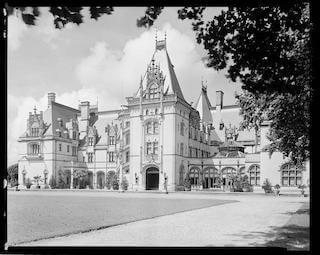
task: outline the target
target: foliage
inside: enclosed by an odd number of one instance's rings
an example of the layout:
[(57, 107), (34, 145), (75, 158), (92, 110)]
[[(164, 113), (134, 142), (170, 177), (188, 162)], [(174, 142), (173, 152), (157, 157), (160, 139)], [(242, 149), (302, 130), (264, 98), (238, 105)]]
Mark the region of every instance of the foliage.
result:
[(109, 189), (113, 188), (111, 189), (118, 190), (119, 188), (119, 180), (117, 174), (113, 171), (109, 171), (107, 174), (106, 181), (106, 185), (108, 189)]
[(18, 163), (17, 163), (15, 164), (14, 164), (8, 167), (7, 172), (7, 176), (9, 184), (10, 182), (11, 187), (19, 185), (18, 184)]
[(112, 180), (112, 186), (113, 190), (119, 190), (119, 184), (120, 180), (119, 182), (119, 176), (116, 174), (115, 174), (113, 179)]
[[(238, 97), (244, 119), (242, 127), (253, 128), (258, 132), (258, 124), (265, 118), (272, 121), (269, 138), (272, 142), (269, 149), (270, 153), (277, 150), (292, 158), (295, 162), (307, 159), (310, 153), (310, 138), (309, 133), (311, 125), (310, 104), (312, 98), (311, 79), (311, 47), (310, 32), (311, 28), (309, 4), (295, 1), (289, 5), (253, 7), (230, 7), (211, 20), (204, 22), (203, 15), (206, 7), (184, 7), (178, 10), (178, 18), (182, 20), (187, 19), (192, 20), (192, 27), (196, 34), (197, 42), (203, 45), (207, 52), (206, 65), (217, 70), (226, 69), (228, 78), (234, 81), (240, 81), (245, 92)], [(81, 13), (82, 7), (51, 7), (50, 11), (54, 17), (54, 22), (57, 28), (61, 28), (70, 22), (78, 24), (83, 22)], [(40, 10), (36, 7), (14, 7), (5, 6), (9, 15), (13, 14), (16, 8), (22, 15), (23, 21), (27, 24), (34, 25)], [(146, 8), (145, 15), (137, 20), (137, 27), (151, 27), (162, 12), (163, 7), (153, 7)], [(90, 7), (91, 18), (97, 19), (104, 14), (112, 14), (113, 7)]]
[(123, 177), (121, 184), (121, 188), (124, 190), (127, 190), (129, 185), (128, 180), (127, 181), (126, 177)]
[[(74, 23), (80, 25), (83, 21), (83, 16), (81, 13), (84, 7), (71, 7), (57, 6), (53, 6), (48, 10), (53, 16), (53, 21), (56, 28), (59, 29), (63, 28), (66, 24), (70, 23)], [(22, 14), (20, 15), (24, 23), (28, 25), (36, 25), (36, 21), (41, 15), (40, 11), (38, 7), (13, 7), (6, 4), (6, 8), (8, 15), (12, 15), (16, 13)], [(99, 18), (104, 14), (110, 15), (113, 11), (113, 7), (107, 6), (94, 6), (89, 8), (90, 18), (97, 20)]]
[(86, 170), (82, 169), (77, 169), (73, 171), (74, 185), (76, 187), (79, 189), (82, 188), (86, 188), (86, 187), (88, 184), (88, 172)]
[(39, 181), (43, 180), (42, 179), (40, 175), (35, 176), (33, 177), (34, 181), (36, 184), (37, 188), (40, 187), (39, 182)]
[(140, 27), (151, 27), (156, 19), (161, 14), (163, 7), (147, 7), (146, 11), (144, 16), (138, 19), (137, 20), (137, 26)]
[(262, 186), (263, 190), (264, 188), (265, 193), (272, 193), (272, 187), (271, 183), (268, 178), (266, 179), (265, 180)]
[(184, 180), (184, 188), (186, 191), (190, 191), (191, 189), (191, 184), (190, 179), (188, 173), (186, 177)]
[(273, 187), (276, 189), (280, 189), (280, 185), (278, 184), (277, 184)]

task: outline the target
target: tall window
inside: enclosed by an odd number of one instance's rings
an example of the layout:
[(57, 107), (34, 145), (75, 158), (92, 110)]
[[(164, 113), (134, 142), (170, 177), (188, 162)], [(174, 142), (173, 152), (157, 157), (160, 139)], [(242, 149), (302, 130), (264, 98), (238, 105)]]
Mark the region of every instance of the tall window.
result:
[(38, 136), (39, 134), (39, 128), (31, 128), (31, 136)]
[(62, 144), (60, 142), (59, 147), (59, 151), (62, 151)]
[(282, 186), (299, 186), (301, 183), (302, 185), (302, 171), (300, 167), (300, 169), (293, 164), (286, 164), (281, 167), (281, 182)]
[(88, 162), (91, 163), (93, 162), (93, 153), (88, 153)]
[(77, 133), (78, 132), (74, 131), (72, 133), (72, 139), (75, 140), (76, 140)]
[(69, 152), (69, 150), (70, 146), (68, 144), (67, 146), (67, 152)]
[(183, 151), (184, 149), (184, 145), (182, 142), (180, 145), (180, 155), (183, 156), (184, 155)]
[(153, 130), (154, 132), (152, 133), (157, 134), (159, 133), (159, 126), (158, 122), (154, 122), (154, 126)]
[(93, 137), (89, 137), (88, 140), (88, 144), (89, 146), (93, 146)]
[(184, 129), (185, 125), (182, 121), (180, 127), (180, 132), (181, 136), (184, 136)]
[(146, 151), (148, 155), (151, 154), (152, 154), (152, 143), (151, 142), (147, 142), (147, 151)]
[(190, 169), (190, 176), (189, 174), (191, 185), (198, 185), (199, 183), (200, 172), (198, 168), (194, 168)]
[(192, 157), (192, 147), (189, 146), (189, 157)]
[(153, 142), (153, 154), (158, 155), (158, 142)]
[(126, 162), (129, 162), (130, 158), (129, 155), (129, 151), (127, 151), (126, 154)]
[(245, 167), (241, 167), (240, 170), (240, 175), (242, 178), (245, 174)]
[(40, 153), (40, 146), (37, 144), (32, 144), (31, 149), (31, 154), (34, 154), (35, 155)]
[(114, 162), (114, 152), (109, 152), (109, 162)]
[(260, 185), (260, 166), (256, 165), (254, 165), (249, 168), (249, 176), (250, 184), (253, 185)]
[(77, 154), (77, 147), (73, 146), (72, 147), (72, 156), (76, 156)]
[(113, 136), (109, 136), (109, 143), (110, 145), (114, 145), (115, 143), (115, 137)]
[(130, 142), (130, 134), (128, 134), (130, 133), (126, 134), (125, 139), (125, 143), (127, 146)]
[(147, 124), (147, 134), (152, 134), (152, 124), (153, 123), (149, 122)]

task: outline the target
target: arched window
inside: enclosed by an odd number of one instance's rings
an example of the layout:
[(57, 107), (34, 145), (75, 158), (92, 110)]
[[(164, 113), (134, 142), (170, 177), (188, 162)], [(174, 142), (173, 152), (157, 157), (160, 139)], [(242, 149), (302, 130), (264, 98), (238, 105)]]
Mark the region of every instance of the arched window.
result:
[(219, 175), (218, 170), (214, 167), (209, 167), (205, 169), (204, 170), (204, 188), (212, 188), (218, 185), (218, 179)]
[(179, 177), (179, 184), (182, 185), (183, 185), (184, 181), (184, 165), (182, 165), (180, 166)]
[(252, 165), (251, 167), (250, 165), (249, 172), (249, 180), (251, 185), (254, 185), (259, 186), (260, 184), (260, 166), (258, 165)]
[(147, 134), (152, 134), (152, 124), (153, 123), (149, 122), (146, 124), (146, 128)]
[(197, 168), (191, 168), (190, 171), (190, 176), (189, 174), (191, 185), (197, 185), (199, 184), (200, 170)]
[(302, 185), (302, 171), (301, 167), (295, 166), (297, 165), (286, 163), (288, 164), (284, 164), (281, 168), (281, 185), (284, 186), (299, 186), (301, 183)]
[(222, 169), (222, 173), (223, 177), (231, 177), (236, 175), (236, 169), (231, 167), (224, 167), (226, 168)]

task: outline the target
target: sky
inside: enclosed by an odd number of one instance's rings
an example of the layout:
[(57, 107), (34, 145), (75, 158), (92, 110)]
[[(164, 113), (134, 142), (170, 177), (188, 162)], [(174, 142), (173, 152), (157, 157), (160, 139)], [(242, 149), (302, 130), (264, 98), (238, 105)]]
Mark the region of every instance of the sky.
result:
[[(138, 90), (140, 78), (150, 61), (155, 48), (155, 36), (157, 31), (158, 40), (163, 39), (165, 31), (167, 35), (167, 49), (174, 67), (180, 85), (185, 98), (189, 102), (196, 102), (201, 90), (201, 80), (205, 81), (208, 88), (208, 95), (212, 105), (215, 105), (215, 90), (224, 90), (224, 105), (235, 104), (234, 92), (240, 90), (240, 85), (227, 80), (224, 70), (219, 72), (205, 66), (201, 59), (207, 55), (202, 46), (196, 43), (196, 37), (189, 20), (178, 20), (177, 7), (166, 7), (151, 29), (137, 28), (136, 19), (144, 15), (145, 7), (115, 7), (112, 15), (104, 15), (96, 21), (89, 18), (87, 8), (83, 9), (84, 23), (78, 25), (69, 24), (61, 30), (55, 29), (53, 23), (53, 17), (48, 11), (48, 7), (40, 7), (41, 15), (37, 21), (36, 26), (26, 26), (16, 14), (8, 17), (7, 102), (7, 113), (8, 137), (7, 143), (8, 155), (8, 165), (18, 162), (18, 144), (17, 140), (26, 130), (28, 113), (33, 111), (34, 105), (39, 111), (47, 108), (47, 93), (56, 92), (56, 102), (78, 109), (79, 101), (89, 101), (93, 104), (99, 103), (99, 111), (120, 109), (121, 104), (125, 104), (125, 97), (133, 95)], [(209, 7), (204, 14), (204, 19), (209, 20), (220, 13), (223, 8), (217, 8)]]

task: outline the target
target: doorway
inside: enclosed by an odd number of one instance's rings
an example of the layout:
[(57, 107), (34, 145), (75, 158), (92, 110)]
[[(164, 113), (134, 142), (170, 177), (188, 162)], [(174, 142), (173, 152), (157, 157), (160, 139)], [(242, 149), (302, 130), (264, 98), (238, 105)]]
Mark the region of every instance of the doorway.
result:
[(146, 190), (158, 190), (159, 188), (159, 170), (155, 167), (151, 167), (146, 170)]

